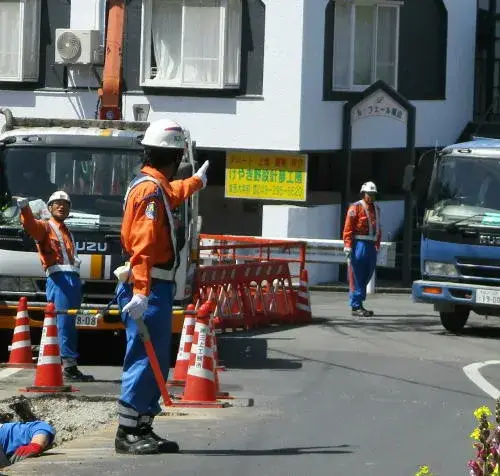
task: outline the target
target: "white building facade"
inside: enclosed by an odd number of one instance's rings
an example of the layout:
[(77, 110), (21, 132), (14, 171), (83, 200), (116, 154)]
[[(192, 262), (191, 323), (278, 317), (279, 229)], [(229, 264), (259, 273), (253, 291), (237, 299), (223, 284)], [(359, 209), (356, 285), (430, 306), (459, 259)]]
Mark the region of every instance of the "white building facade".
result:
[[(312, 229), (317, 238), (339, 238), (341, 223), (340, 203), (353, 199), (362, 181), (373, 180), (378, 183), (383, 201), (385, 238), (394, 240), (402, 231), (402, 175), (406, 160), (406, 123), (388, 114), (370, 114), (353, 124), (351, 169), (348, 175), (344, 150), (346, 126), (344, 103), (361, 99), (363, 92), (380, 79), (416, 107), (415, 140), (417, 155), (424, 150), (456, 142), (473, 115), (477, 4), (472, 0), (130, 0), (126, 2), (126, 19), (123, 50), (123, 120), (134, 120), (133, 105), (149, 105), (149, 121), (162, 117), (171, 117), (190, 130), (199, 151), (200, 160), (211, 159), (210, 184), (201, 202), (205, 232), (259, 235), (292, 233), (269, 228), (266, 213), (282, 213), (265, 205), (325, 206), (326, 222), (312, 224), (301, 218), (299, 223), (289, 224), (295, 235), (310, 236)], [(96, 118), (98, 81), (102, 76), (102, 63), (97, 58), (94, 65), (63, 64), (56, 58), (57, 42), (56, 29), (99, 30), (96, 41), (104, 51), (106, 20), (106, 0), (12, 0), (0, 3), (0, 105), (23, 117)], [(269, 154), (300, 153), (308, 156), (307, 198), (306, 202), (229, 199), (224, 196), (226, 154), (232, 151), (265, 152)]]

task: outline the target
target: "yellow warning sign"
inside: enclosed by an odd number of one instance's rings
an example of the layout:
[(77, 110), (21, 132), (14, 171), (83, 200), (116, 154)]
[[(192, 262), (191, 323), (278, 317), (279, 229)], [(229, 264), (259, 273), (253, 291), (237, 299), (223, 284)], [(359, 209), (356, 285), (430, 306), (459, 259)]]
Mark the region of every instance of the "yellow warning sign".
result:
[(289, 201), (306, 201), (307, 195), (307, 155), (286, 153), (234, 152), (227, 152), (226, 159), (225, 198), (236, 198)]

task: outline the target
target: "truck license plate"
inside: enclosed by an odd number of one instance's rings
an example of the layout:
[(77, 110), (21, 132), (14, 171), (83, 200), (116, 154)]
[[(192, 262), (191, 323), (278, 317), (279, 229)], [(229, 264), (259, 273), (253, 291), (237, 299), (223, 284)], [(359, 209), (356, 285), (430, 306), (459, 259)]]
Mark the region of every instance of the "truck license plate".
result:
[(476, 292), (476, 303), (482, 304), (495, 305), (500, 305), (500, 291), (493, 290), (489, 290), (478, 289)]
[(97, 327), (97, 317), (98, 316), (94, 315), (81, 314), (76, 316), (76, 324), (77, 326), (86, 327)]

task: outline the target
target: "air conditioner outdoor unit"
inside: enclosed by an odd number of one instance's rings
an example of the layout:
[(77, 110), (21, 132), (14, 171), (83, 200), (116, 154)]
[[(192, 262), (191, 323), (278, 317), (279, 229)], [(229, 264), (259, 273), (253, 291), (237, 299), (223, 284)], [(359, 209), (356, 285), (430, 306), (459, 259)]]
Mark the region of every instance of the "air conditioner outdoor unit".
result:
[(56, 29), (55, 54), (55, 63), (60, 64), (96, 64), (101, 62), (100, 34), (99, 30)]

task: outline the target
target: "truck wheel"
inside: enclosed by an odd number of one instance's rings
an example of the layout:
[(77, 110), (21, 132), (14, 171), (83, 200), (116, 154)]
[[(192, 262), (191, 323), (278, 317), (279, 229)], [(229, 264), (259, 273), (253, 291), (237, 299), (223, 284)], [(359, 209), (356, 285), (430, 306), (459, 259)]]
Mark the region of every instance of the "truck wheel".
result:
[(451, 312), (440, 312), (440, 317), (441, 323), (445, 329), (451, 332), (456, 333), (460, 333), (463, 329), (469, 317), (470, 310), (463, 308), (455, 308), (455, 311)]

